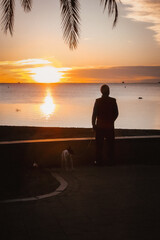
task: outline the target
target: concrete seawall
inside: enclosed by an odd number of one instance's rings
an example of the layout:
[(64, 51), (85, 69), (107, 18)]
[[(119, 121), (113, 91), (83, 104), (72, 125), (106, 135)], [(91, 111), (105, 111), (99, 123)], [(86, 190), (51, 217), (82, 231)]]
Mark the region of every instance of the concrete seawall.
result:
[[(33, 140), (20, 141), (4, 142), (0, 142), (1, 162), (1, 167), (10, 167), (8, 168), (32, 166), (33, 162), (35, 161), (42, 167), (60, 167), (60, 157), (62, 150), (66, 148), (69, 144), (72, 147), (75, 153), (74, 156), (74, 163), (75, 167), (82, 165), (89, 165), (93, 163), (95, 158), (95, 140), (91, 138), (73, 138), (69, 139), (55, 139)], [(117, 137), (115, 143), (115, 159), (117, 164), (160, 164), (160, 136), (152, 136), (146, 137)]]

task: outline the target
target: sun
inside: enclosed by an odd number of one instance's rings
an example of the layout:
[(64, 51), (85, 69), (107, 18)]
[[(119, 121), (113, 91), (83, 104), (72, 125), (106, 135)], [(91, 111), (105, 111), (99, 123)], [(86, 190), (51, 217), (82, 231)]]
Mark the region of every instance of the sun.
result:
[(63, 73), (59, 72), (60, 71), (56, 68), (52, 66), (45, 66), (43, 67), (37, 67), (30, 70), (31, 76), (33, 79), (34, 80), (39, 83), (54, 83), (59, 82), (61, 78)]

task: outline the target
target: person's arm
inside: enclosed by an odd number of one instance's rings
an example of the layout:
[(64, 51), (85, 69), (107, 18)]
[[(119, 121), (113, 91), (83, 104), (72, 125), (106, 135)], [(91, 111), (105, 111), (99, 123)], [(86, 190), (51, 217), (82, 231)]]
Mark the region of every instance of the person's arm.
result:
[(115, 99), (114, 110), (114, 122), (117, 118), (119, 113), (118, 111), (118, 108), (116, 100)]
[(94, 105), (92, 116), (92, 124), (94, 131), (96, 129), (96, 125), (97, 111), (97, 100)]

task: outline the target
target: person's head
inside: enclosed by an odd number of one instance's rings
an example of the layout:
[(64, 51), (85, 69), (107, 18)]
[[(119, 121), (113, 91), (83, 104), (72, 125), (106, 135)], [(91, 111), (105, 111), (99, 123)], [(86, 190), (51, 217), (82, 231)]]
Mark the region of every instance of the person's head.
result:
[(72, 148), (70, 147), (72, 146), (68, 146), (67, 149), (68, 151), (71, 155), (75, 153), (74, 152)]
[(100, 89), (103, 96), (104, 95), (109, 96), (110, 92), (109, 86), (105, 84), (103, 85), (102, 85)]

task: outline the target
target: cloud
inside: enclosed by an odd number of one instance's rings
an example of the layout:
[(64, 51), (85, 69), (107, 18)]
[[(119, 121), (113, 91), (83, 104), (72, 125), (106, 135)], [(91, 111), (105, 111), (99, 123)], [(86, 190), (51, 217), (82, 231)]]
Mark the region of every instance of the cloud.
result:
[(45, 64), (50, 64), (51, 62), (45, 59), (27, 59), (25, 60), (15, 61), (15, 64), (18, 65), (30, 65)]
[(156, 83), (160, 81), (160, 66), (121, 66), (117, 67), (102, 67), (96, 68), (92, 67), (86, 68), (77, 68), (67, 71), (64, 75), (65, 79), (67, 79), (67, 82), (91, 82), (100, 83), (104, 82), (109, 83), (120, 83), (124, 81), (124, 82), (129, 83), (138, 82), (140, 83), (145, 82), (152, 83)]
[[(126, 83), (135, 82), (160, 82), (160, 66), (119, 66), (115, 67), (103, 66), (98, 67), (92, 66), (87, 67), (63, 68), (57, 68), (58, 72), (62, 73), (62, 78), (60, 79), (64, 82), (86, 82), (90, 83), (91, 82), (100, 83), (105, 82), (112, 83), (120, 83), (124, 80)], [(48, 63), (46, 59), (27, 59), (29, 60), (13, 61), (0, 61), (0, 82), (21, 82), (25, 83), (30, 82), (34, 82), (32, 75), (33, 69), (43, 68), (49, 66), (54, 67), (53, 64)]]
[(127, 5), (127, 9), (129, 12), (126, 17), (132, 19), (136, 21), (145, 22), (150, 24), (152, 25), (147, 28), (152, 30), (155, 32), (154, 36), (156, 41), (160, 44), (160, 0), (133, 0), (135, 1), (127, 0), (123, 0), (122, 3)]
[(15, 66), (17, 68), (24, 68), (28, 67), (28, 65), (31, 67), (38, 66), (42, 66), (50, 64), (52, 64), (52, 62), (44, 59), (24, 59), (26, 60), (12, 61), (0, 61), (0, 69), (4, 68), (8, 69), (12, 69), (13, 68), (14, 70)]

